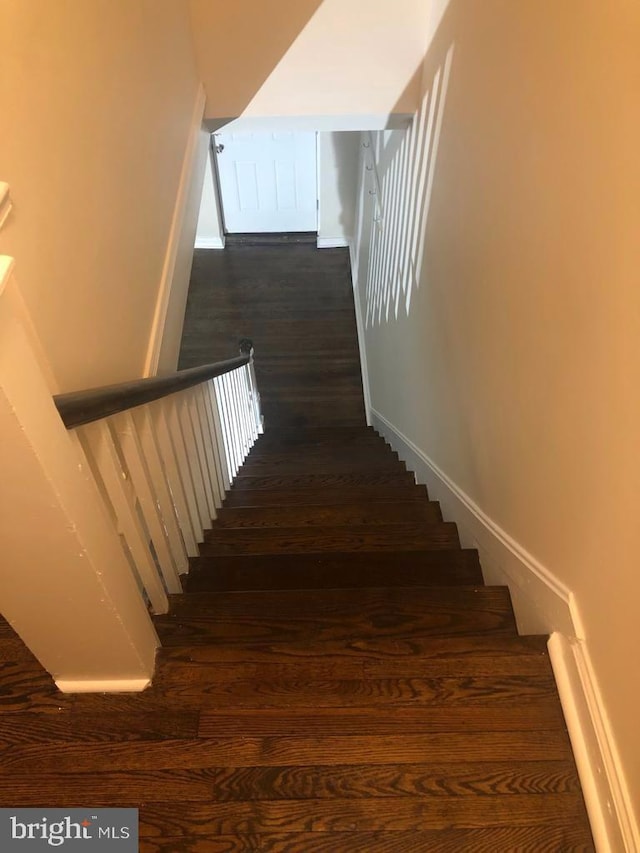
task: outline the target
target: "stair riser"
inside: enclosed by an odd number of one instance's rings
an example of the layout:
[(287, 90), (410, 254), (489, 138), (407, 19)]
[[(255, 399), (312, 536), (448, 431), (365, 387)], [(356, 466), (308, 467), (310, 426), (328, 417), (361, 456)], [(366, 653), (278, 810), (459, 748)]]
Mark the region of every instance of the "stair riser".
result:
[(201, 546), (201, 554), (207, 556), (218, 554), (249, 554), (294, 553), (337, 551), (407, 551), (425, 549), (451, 549), (460, 548), (456, 526), (450, 522), (431, 525), (424, 524), (388, 525), (383, 528), (350, 527), (344, 528), (336, 527), (307, 530), (296, 528), (285, 528), (269, 530), (224, 529), (219, 527), (206, 533), (205, 541)]
[(370, 486), (395, 487), (407, 485), (412, 487), (415, 483), (412, 473), (407, 472), (403, 473), (384, 472), (372, 473), (355, 473), (350, 473), (281, 475), (267, 476), (246, 476), (242, 473), (234, 480), (233, 487), (234, 491), (245, 489), (282, 489), (287, 490), (303, 488), (333, 488)]
[(426, 523), (437, 523), (442, 521), (439, 503), (415, 502), (393, 504), (380, 503), (367, 507), (363, 504), (355, 504), (331, 507), (321, 506), (299, 507), (269, 507), (250, 509), (238, 509), (224, 508), (219, 511), (215, 527), (233, 528), (314, 527), (333, 525), (379, 525), (392, 524), (404, 521), (422, 521)]
[(273, 491), (265, 489), (243, 489), (239, 491), (232, 489), (227, 495), (223, 506), (231, 508), (254, 507), (319, 505), (330, 506), (361, 502), (367, 507), (373, 503), (414, 502), (421, 503), (429, 499), (425, 487), (408, 484), (403, 487), (397, 488), (355, 487), (332, 490), (328, 493), (322, 490), (306, 489)]

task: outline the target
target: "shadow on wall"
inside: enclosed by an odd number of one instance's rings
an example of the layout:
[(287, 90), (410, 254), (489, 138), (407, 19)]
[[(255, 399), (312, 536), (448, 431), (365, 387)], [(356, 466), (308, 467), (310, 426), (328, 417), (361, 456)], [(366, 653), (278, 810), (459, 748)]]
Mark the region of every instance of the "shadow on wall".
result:
[[(271, 0), (267, 3), (254, 0), (233, 0), (224, 4), (210, 0), (190, 0), (192, 27), (200, 76), (208, 93), (215, 93), (215, 116), (236, 116), (246, 107), (324, 0)], [(215, 57), (215, 63), (205, 63), (204, 58)]]
[(455, 47), (451, 44), (431, 79), (425, 82), (420, 104), (407, 130), (382, 131), (363, 135), (361, 164), (362, 174), (362, 193), (358, 221), (358, 234), (363, 235), (370, 225), (370, 238), (367, 245), (360, 248), (359, 266), (366, 264), (365, 298), (367, 327), (389, 320), (392, 315), (397, 318), (401, 309), (408, 315), (410, 311), (412, 292), (419, 287), (424, 260), (425, 237), (436, 170), (439, 144)]
[(335, 170), (336, 206), (338, 211), (335, 222), (336, 233), (344, 237), (345, 243), (350, 242), (354, 234), (355, 205), (357, 189), (360, 132), (348, 131), (333, 132), (331, 140)]

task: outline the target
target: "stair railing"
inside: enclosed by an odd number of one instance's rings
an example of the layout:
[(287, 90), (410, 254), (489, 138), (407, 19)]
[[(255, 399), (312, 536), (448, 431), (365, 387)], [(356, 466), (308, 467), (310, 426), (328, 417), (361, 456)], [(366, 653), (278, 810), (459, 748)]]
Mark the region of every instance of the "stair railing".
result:
[(75, 431), (141, 595), (152, 613), (160, 614), (168, 611), (168, 594), (182, 592), (181, 576), (188, 572), (188, 558), (198, 554), (198, 546), (222, 504), (225, 494), (263, 427), (253, 362), (253, 345), (249, 339), (241, 339), (239, 357), (162, 376), (54, 396), (54, 403), (67, 429)]

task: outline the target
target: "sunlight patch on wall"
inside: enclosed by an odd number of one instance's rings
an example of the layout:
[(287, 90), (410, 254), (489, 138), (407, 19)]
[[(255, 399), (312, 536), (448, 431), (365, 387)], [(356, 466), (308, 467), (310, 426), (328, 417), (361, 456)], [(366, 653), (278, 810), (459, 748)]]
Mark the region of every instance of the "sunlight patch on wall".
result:
[(400, 310), (410, 313), (412, 292), (419, 287), (425, 256), (425, 238), (437, 161), (438, 149), (454, 50), (451, 45), (441, 66), (437, 69), (430, 87), (425, 91), (419, 108), (407, 130), (381, 131), (369, 134), (362, 143), (364, 150), (364, 194), (369, 196), (368, 208), (372, 219), (365, 294), (367, 327), (398, 318)]

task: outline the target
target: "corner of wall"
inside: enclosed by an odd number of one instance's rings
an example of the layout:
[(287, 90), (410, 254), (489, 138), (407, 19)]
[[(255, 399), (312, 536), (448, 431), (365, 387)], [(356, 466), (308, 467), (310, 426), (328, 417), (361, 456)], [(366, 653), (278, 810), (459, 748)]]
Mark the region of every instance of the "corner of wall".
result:
[(637, 853), (640, 849), (640, 836), (622, 766), (589, 653), (587, 640), (573, 594), (557, 577), (495, 522), (418, 447), (384, 416), (369, 404), (370, 423), (385, 439), (414, 473), (417, 482), (426, 484), (431, 498), (440, 502), (444, 517), (457, 522), (463, 547), (478, 548), (485, 582), (509, 587), (520, 634), (537, 633), (550, 634), (549, 653), (574, 753), (596, 846), (599, 853)]
[(365, 328), (361, 304), (358, 291), (358, 270), (353, 240), (348, 243), (349, 247), (350, 265), (352, 281), (358, 343), (365, 409), (366, 422), (370, 427), (372, 424), (372, 413), (369, 376), (365, 338)]
[(201, 142), (205, 97), (204, 88), (200, 85), (197, 91), (190, 124), (163, 265), (144, 367), (144, 376), (153, 376), (161, 369), (176, 369), (185, 306), (201, 195), (200, 191), (205, 163)]

